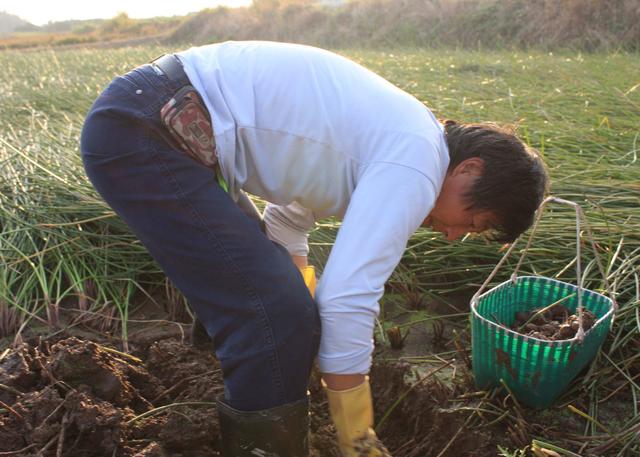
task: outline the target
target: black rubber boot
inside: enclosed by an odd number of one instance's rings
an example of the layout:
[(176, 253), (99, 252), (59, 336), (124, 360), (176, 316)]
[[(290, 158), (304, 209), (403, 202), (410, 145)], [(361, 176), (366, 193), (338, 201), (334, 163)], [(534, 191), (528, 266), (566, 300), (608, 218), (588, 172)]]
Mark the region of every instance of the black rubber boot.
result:
[(218, 399), (218, 408), (220, 428), (220, 433), (222, 441), (221, 452), (222, 457), (308, 457), (309, 407), (308, 398), (266, 410), (247, 412), (235, 410), (222, 401)]
[(198, 318), (194, 316), (193, 321), (190, 328), (190, 336), (189, 334), (190, 344), (193, 346), (200, 349), (211, 349), (213, 346), (213, 342), (209, 336), (205, 328), (201, 322)]

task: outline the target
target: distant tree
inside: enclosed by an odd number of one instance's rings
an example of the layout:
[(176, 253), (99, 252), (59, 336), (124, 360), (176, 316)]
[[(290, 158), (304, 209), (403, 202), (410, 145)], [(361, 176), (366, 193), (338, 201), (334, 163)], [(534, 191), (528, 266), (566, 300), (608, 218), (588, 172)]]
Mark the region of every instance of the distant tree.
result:
[(113, 18), (107, 21), (102, 27), (102, 31), (107, 33), (114, 32), (122, 31), (132, 26), (135, 21), (130, 18), (126, 12), (119, 13)]
[(273, 12), (278, 10), (283, 7), (287, 7), (293, 5), (300, 6), (304, 6), (316, 4), (321, 2), (321, 0), (252, 0), (252, 7), (259, 13), (263, 13)]
[(267, 14), (278, 10), (280, 5), (280, 0), (252, 0), (252, 6), (255, 11), (260, 14)]
[(303, 6), (316, 4), (321, 2), (321, 0), (281, 0), (280, 2), (281, 6), (298, 5)]
[(72, 29), (72, 32), (78, 34), (90, 34), (96, 31), (98, 27), (97, 26), (96, 24), (90, 23), (86, 23), (77, 26)]

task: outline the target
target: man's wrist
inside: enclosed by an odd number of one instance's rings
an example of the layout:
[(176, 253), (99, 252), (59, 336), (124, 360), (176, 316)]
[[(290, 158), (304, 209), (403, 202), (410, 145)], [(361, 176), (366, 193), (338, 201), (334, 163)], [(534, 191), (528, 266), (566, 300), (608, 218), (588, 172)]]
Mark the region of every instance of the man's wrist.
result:
[(308, 264), (308, 258), (307, 256), (293, 255), (291, 257), (294, 264), (299, 268), (303, 268), (307, 266)]
[(366, 375), (362, 374), (349, 374), (341, 375), (337, 374), (323, 373), (322, 378), (328, 389), (336, 391), (347, 390), (358, 386), (365, 382)]

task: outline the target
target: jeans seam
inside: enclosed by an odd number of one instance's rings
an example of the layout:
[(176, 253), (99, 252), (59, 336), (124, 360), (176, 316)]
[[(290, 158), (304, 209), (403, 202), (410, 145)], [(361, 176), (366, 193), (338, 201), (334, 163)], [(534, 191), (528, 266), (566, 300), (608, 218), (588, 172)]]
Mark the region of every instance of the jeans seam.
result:
[(204, 219), (188, 200), (185, 195), (180, 185), (164, 162), (154, 145), (152, 145), (150, 139), (147, 138), (148, 145), (154, 156), (162, 174), (169, 180), (177, 197), (184, 201), (196, 220), (197, 219), (209, 237), (215, 244), (224, 257), (226, 261), (242, 279), (245, 286), (245, 290), (248, 294), (253, 306), (259, 310), (267, 341), (268, 346), (272, 353), (271, 360), (270, 360), (274, 374), (274, 383), (279, 390), (278, 394), (284, 402), (286, 399), (286, 394), (283, 387), (281, 364), (279, 360), (275, 338), (269, 318), (264, 305), (246, 277), (241, 271), (223, 246), (212, 232), (207, 229)]

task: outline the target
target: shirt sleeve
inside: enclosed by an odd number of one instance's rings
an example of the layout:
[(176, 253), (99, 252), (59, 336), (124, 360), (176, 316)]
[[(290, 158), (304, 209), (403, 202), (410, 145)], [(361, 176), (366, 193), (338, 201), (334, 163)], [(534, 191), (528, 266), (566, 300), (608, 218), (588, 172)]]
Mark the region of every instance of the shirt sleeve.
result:
[(275, 205), (270, 203), (266, 206), (263, 217), (268, 238), (284, 246), (291, 255), (307, 256), (309, 251), (308, 244), (308, 234), (315, 225), (315, 218), (313, 212), (297, 203), (298, 202), (294, 202), (286, 206)]
[(433, 207), (439, 188), (429, 177), (412, 168), (401, 165), (388, 163), (374, 163), (367, 166), (356, 187), (316, 291), (316, 297), (321, 315), (322, 333), (318, 359), (321, 372), (337, 374), (366, 374), (370, 369), (373, 346), (373, 329), (385, 283), (400, 260), (409, 238), (421, 224)]

